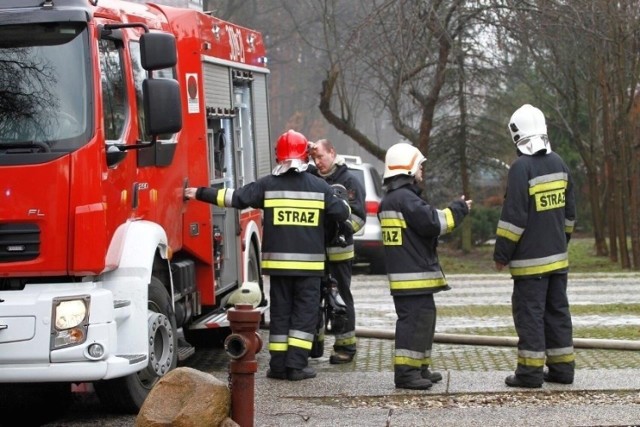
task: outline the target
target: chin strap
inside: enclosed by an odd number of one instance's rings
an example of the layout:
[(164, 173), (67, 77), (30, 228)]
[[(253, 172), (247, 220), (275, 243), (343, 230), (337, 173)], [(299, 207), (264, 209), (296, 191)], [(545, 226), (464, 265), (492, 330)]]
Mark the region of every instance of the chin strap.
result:
[(522, 140), (517, 143), (517, 147), (518, 151), (522, 154), (531, 156), (539, 153), (543, 151), (545, 152), (542, 154), (547, 154), (551, 152), (551, 148), (550, 143), (546, 135), (536, 135)]

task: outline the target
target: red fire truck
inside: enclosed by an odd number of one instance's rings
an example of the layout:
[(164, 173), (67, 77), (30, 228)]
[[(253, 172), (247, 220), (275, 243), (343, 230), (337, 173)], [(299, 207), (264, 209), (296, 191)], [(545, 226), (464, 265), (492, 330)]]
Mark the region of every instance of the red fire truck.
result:
[(272, 155), (267, 100), (267, 64), (262, 34), (194, 10), (112, 0), (1, 0), (0, 5), (0, 396), (11, 396), (28, 383), (40, 390), (68, 391), (73, 384), (92, 383), (101, 401), (120, 411), (136, 412), (157, 380), (194, 352), (189, 340), (199, 331), (226, 328), (225, 299), (245, 283), (258, 284), (260, 311), (267, 310), (260, 269), (261, 211), (224, 209), (183, 199), (185, 186), (238, 187), (270, 172)]

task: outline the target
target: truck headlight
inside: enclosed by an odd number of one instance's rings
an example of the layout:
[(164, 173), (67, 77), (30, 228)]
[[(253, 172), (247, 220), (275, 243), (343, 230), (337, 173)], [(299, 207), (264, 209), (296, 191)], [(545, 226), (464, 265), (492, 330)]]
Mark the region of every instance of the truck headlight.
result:
[(59, 330), (69, 329), (77, 326), (84, 322), (87, 312), (87, 308), (84, 301), (76, 299), (76, 300), (61, 301), (55, 308), (54, 320), (55, 318), (54, 326)]
[(53, 304), (52, 339), (51, 348), (55, 349), (68, 346), (81, 344), (86, 340), (88, 324), (90, 296), (81, 296), (68, 299), (54, 299)]

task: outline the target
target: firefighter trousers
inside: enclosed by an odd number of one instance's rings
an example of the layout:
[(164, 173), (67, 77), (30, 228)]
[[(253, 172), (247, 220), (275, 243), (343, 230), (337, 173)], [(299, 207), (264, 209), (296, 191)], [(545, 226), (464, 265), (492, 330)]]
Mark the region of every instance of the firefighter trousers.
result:
[(518, 361), (515, 373), (523, 381), (528, 383), (539, 384), (543, 383), (543, 370), (545, 363), (548, 367), (550, 376), (558, 379), (573, 380), (574, 376), (575, 358), (572, 335), (572, 323), (567, 294), (567, 273), (561, 273), (543, 277), (520, 279), (514, 280), (512, 299), (512, 313), (517, 334), (519, 338), (518, 345)]
[(395, 332), (394, 375), (395, 384), (399, 384), (422, 378), (420, 370), (428, 368), (431, 364), (431, 353), (433, 344), (436, 322), (436, 308), (433, 294), (425, 294), (421, 295), (406, 295), (393, 297), (397, 318)]
[(320, 298), (320, 286), (321, 278), (313, 276), (279, 276), (271, 275), (270, 280), (270, 320), (269, 335), (270, 369), (274, 372), (284, 372), (286, 368), (301, 369), (307, 367), (309, 354), (312, 347), (314, 335), (316, 330), (318, 314), (318, 302)]
[(350, 354), (356, 354), (355, 315), (354, 299), (350, 288), (352, 275), (352, 260), (337, 262), (328, 262), (329, 273), (337, 280), (338, 292), (345, 304), (346, 308), (347, 321), (345, 329), (339, 334), (335, 336), (334, 351)]

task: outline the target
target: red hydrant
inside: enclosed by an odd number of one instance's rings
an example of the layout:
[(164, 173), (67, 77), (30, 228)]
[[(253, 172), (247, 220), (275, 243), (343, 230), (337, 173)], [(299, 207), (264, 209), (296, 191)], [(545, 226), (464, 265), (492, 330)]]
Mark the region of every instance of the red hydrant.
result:
[(231, 359), (229, 369), (231, 377), (231, 399), (232, 419), (242, 427), (254, 427), (254, 411), (255, 373), (258, 369), (256, 354), (262, 349), (262, 339), (258, 332), (261, 317), (261, 313), (250, 304), (236, 304), (234, 308), (229, 309), (227, 313), (232, 333), (225, 340), (224, 345), (226, 353)]

